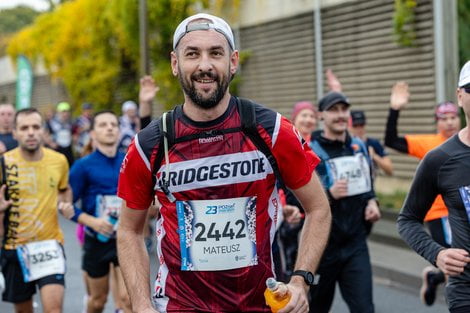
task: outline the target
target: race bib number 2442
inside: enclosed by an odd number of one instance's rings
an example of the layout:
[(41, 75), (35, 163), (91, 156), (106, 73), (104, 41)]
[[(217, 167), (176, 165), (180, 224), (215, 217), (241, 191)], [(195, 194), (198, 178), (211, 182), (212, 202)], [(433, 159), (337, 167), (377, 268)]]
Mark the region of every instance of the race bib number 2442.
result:
[(257, 261), (256, 242), (256, 197), (244, 197), (239, 198), (208, 200), (177, 201), (178, 229), (180, 237), (181, 259), (181, 269), (185, 271), (212, 271), (233, 269), (256, 265)]

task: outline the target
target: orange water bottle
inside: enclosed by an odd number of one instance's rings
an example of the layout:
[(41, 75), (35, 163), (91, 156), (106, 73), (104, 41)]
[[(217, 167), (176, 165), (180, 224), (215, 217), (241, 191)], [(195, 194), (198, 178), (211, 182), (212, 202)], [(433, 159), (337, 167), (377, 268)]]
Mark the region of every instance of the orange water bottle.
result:
[(285, 307), (290, 300), (291, 296), (286, 284), (281, 282), (277, 282), (273, 277), (266, 279), (266, 284), (267, 288), (264, 293), (266, 303), (271, 309), (272, 313), (277, 313), (281, 309)]

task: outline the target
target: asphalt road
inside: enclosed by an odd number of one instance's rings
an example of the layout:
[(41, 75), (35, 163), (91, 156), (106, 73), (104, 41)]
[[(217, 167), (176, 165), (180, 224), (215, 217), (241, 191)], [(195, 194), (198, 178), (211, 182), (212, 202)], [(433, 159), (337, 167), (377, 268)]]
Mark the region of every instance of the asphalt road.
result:
[[(75, 237), (75, 224), (61, 218), (61, 224), (63, 228), (65, 237), (65, 247), (67, 258), (66, 290), (65, 295), (64, 313), (82, 313), (83, 305), (83, 298), (85, 291), (81, 271), (81, 249)], [(387, 285), (379, 279), (374, 278), (374, 300), (376, 309), (376, 313), (401, 313), (405, 312), (422, 313), (437, 313), (448, 312), (444, 303), (440, 302), (431, 307), (423, 306), (415, 293), (411, 293)], [(332, 313), (345, 313), (349, 312), (338, 291), (332, 309)], [(0, 302), (0, 313), (5, 313), (14, 312), (12, 305), (4, 302)], [(104, 313), (113, 313), (114, 309), (112, 303), (112, 299), (110, 295)], [(37, 296), (36, 295), (35, 300), (38, 306), (35, 312), (39, 313), (43, 312)], [(155, 264), (155, 258), (152, 263)]]

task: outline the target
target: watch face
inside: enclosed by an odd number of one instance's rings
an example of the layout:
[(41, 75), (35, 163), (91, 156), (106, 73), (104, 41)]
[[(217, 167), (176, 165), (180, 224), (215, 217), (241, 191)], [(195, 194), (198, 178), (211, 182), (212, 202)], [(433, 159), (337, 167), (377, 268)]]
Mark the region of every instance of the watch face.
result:
[(307, 272), (305, 276), (306, 282), (307, 280), (308, 285), (312, 285), (314, 282), (314, 276), (311, 272)]

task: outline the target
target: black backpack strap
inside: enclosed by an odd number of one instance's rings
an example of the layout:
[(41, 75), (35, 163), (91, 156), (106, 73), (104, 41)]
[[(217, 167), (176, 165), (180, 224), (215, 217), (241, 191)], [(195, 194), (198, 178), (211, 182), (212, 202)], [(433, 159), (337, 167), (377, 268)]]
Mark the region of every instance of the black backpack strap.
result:
[[(164, 137), (166, 137), (168, 141), (168, 149), (169, 151), (175, 141), (174, 125), (174, 121), (173, 117), (174, 113), (174, 110), (170, 110), (164, 114), (159, 120), (158, 123), (160, 135), (157, 154), (153, 163), (151, 164), (152, 168), (152, 176), (153, 182), (152, 191), (156, 185), (157, 181), (157, 177), (156, 175), (160, 168), (162, 162), (164, 158)], [(164, 132), (163, 123), (163, 118), (166, 118), (166, 132)]]
[(0, 156), (0, 186), (5, 185), (6, 187), (4, 196), (5, 198), (5, 200), (9, 200), (9, 196), (8, 187), (6, 176), (6, 169), (5, 160), (3, 156)]
[(247, 99), (237, 98), (237, 102), (238, 110), (240, 115), (242, 131), (247, 135), (254, 144), (266, 157), (271, 165), (272, 169), (280, 187), (285, 190), (287, 190), (283, 180), (276, 160), (271, 150), (258, 132), (256, 124), (256, 114), (255, 107), (254, 103)]
[(6, 174), (5, 165), (5, 161), (3, 156), (0, 156), (0, 185), (5, 184), (6, 182)]

